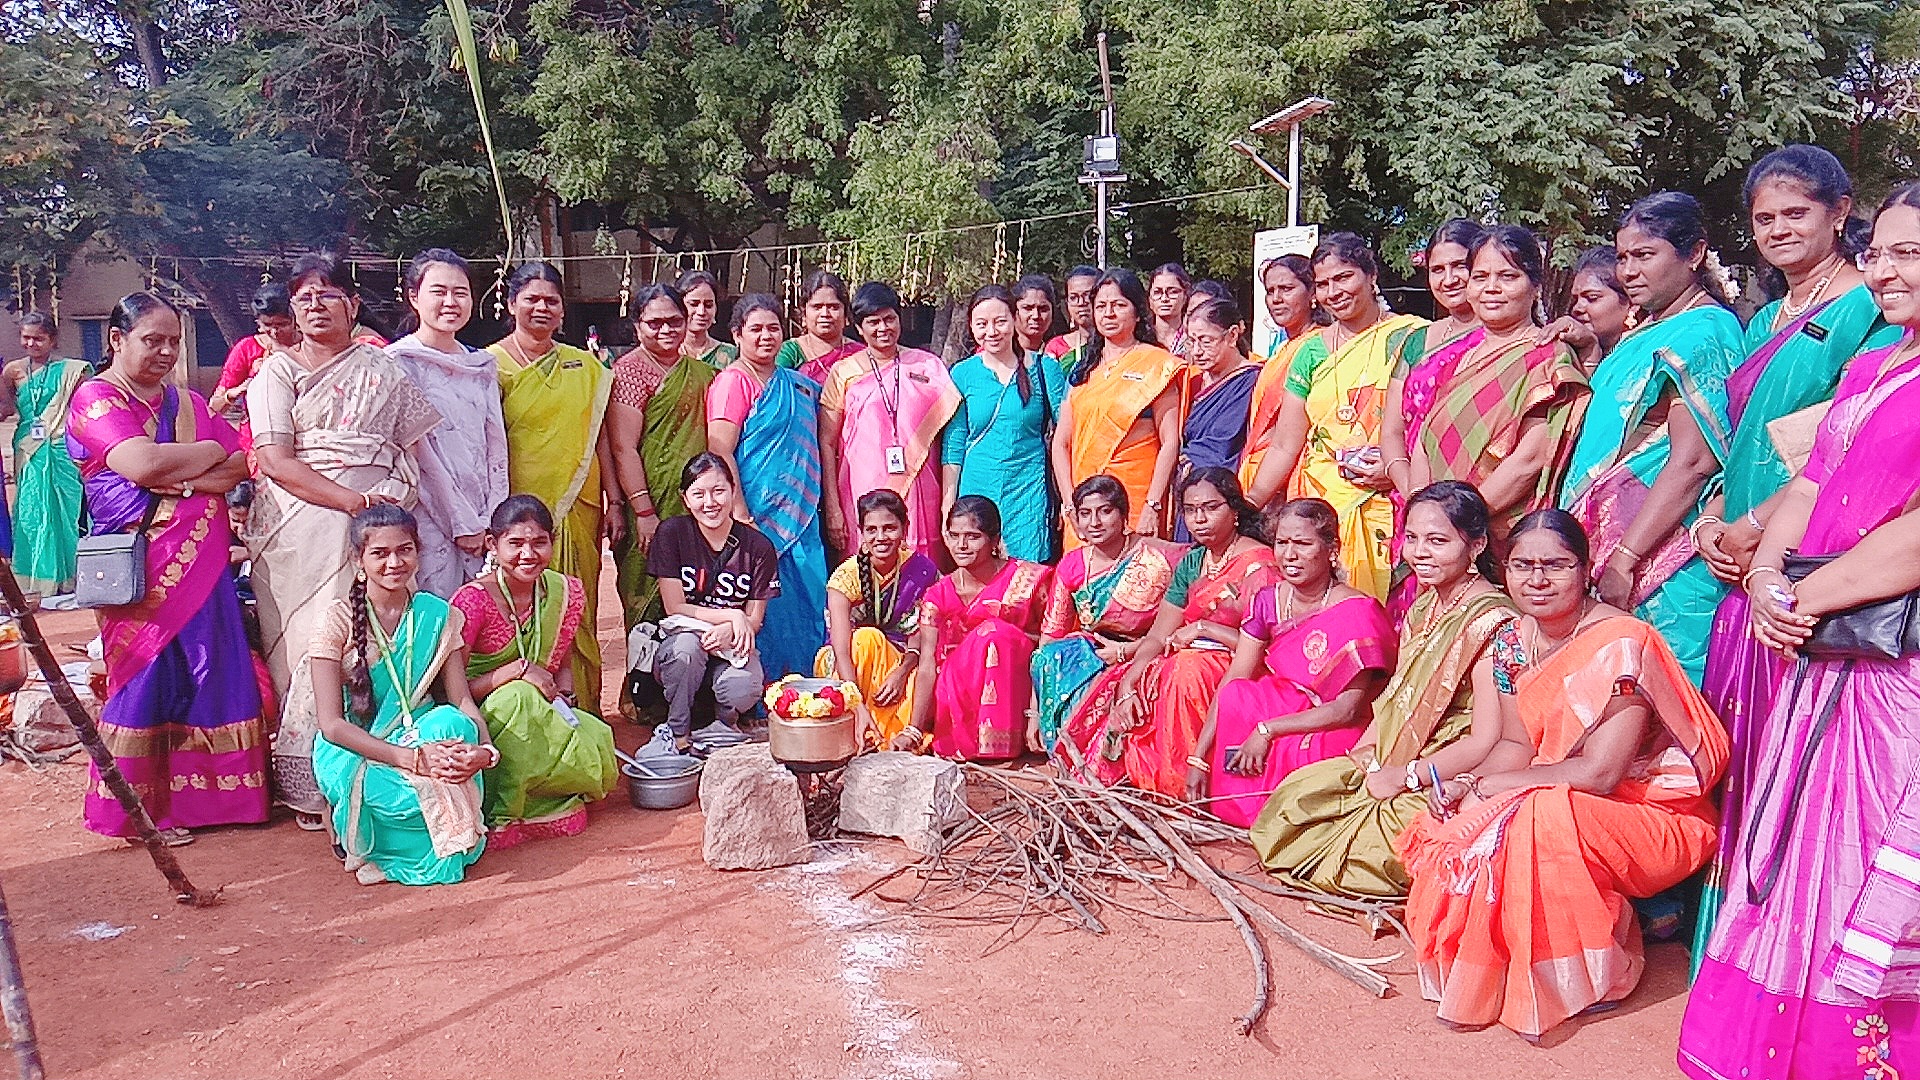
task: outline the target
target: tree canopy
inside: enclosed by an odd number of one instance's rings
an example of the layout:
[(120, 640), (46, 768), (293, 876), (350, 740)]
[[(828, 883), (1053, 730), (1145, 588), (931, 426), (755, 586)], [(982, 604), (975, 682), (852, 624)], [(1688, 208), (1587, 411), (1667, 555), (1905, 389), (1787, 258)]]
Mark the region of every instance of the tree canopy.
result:
[[(1307, 125), (1303, 218), (1372, 235), (1399, 266), (1435, 222), (1458, 213), (1523, 221), (1555, 238), (1558, 258), (1604, 235), (1626, 201), (1666, 186), (1693, 191), (1708, 203), (1730, 258), (1746, 246), (1737, 186), (1744, 166), (1779, 143), (1814, 140), (1838, 152), (1869, 197), (1914, 171), (1920, 19), (1891, 0), (1716, 0), (1456, 3), (1394, 0), (692, 0), (491, 0), (471, 5), (511, 205), (531, 219), (542, 198), (596, 206), (597, 218), (679, 250), (734, 249), (771, 226), (792, 239), (862, 239), (835, 258), (881, 277), (911, 276), (924, 294), (951, 294), (1014, 262), (1056, 269), (1081, 260), (1088, 196), (1075, 178), (1099, 93), (1093, 36), (1110, 34), (1126, 173), (1114, 258), (1144, 264), (1179, 257), (1203, 273), (1244, 274), (1251, 230), (1281, 222), (1286, 198), (1277, 184), (1203, 200), (1178, 197), (1255, 186), (1261, 175), (1227, 145), (1254, 119), (1309, 93), (1337, 103)], [(179, 258), (190, 289), (234, 293), (245, 278), (198, 260), (351, 244), (400, 257), (429, 242), (492, 255), (502, 244), (486, 159), (445, 9), (425, 0), (320, 0), (292, 7), (255, 0), (72, 0), (56, 8), (0, 0), (0, 258), (19, 266), (64, 258), (95, 236), (140, 254)], [(987, 228), (901, 245), (899, 235), (977, 225)], [(1284, 139), (1266, 139), (1268, 157), (1284, 160)], [(1049, 216), (1012, 232), (993, 224)]]

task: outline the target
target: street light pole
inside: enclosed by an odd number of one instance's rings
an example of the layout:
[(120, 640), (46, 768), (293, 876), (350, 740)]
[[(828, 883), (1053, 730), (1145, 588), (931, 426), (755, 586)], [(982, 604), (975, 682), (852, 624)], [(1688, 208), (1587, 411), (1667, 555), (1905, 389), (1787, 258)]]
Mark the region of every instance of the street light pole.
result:
[(1287, 226), (1294, 229), (1299, 223), (1299, 196), (1301, 173), (1302, 122), (1333, 107), (1331, 100), (1318, 97), (1307, 97), (1249, 126), (1249, 132), (1271, 136), (1284, 129), (1288, 135), (1288, 166), (1285, 177), (1263, 158), (1254, 147), (1239, 139), (1231, 140), (1229, 147), (1246, 156), (1266, 174), (1284, 187), (1288, 193)]
[(1108, 266), (1109, 203), (1109, 186), (1125, 183), (1128, 179), (1119, 169), (1119, 141), (1115, 128), (1114, 101), (1107, 47), (1107, 34), (1103, 31), (1096, 35), (1103, 99), (1099, 115), (1099, 135), (1085, 139), (1084, 170), (1078, 181), (1093, 188), (1095, 201), (1095, 264), (1103, 270)]

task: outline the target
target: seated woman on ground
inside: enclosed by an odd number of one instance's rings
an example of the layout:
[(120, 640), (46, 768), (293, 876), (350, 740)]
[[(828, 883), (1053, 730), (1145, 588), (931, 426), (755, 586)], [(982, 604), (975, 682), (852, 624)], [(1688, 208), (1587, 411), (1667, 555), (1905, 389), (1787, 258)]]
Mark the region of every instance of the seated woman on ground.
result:
[(1433, 806), (1413, 819), (1396, 845), (1412, 879), (1408, 916), (1424, 996), (1438, 1002), (1441, 1021), (1470, 1028), (1496, 1023), (1535, 1038), (1582, 1010), (1623, 1000), (1635, 988), (1644, 967), (1640, 930), (1630, 897), (1651, 897), (1703, 867), (1715, 847), (1717, 814), (1708, 795), (1726, 768), (1728, 737), (1668, 645), (1650, 625), (1588, 595), (1589, 543), (1575, 517), (1552, 508), (1527, 514), (1514, 528), (1506, 578), (1522, 616), (1496, 633), (1493, 649), (1502, 738), (1480, 765), (1446, 781)]
[(1231, 469), (1210, 466), (1190, 472), (1177, 487), (1182, 524), (1197, 543), (1178, 562), (1151, 628), (1130, 663), (1108, 667), (1095, 681), (1084, 705), (1064, 730), (1075, 751), (1069, 755), (1061, 741), (1054, 744), (1061, 767), (1080, 780), (1110, 785), (1122, 781), (1178, 799), (1186, 792), (1187, 762), (1239, 641), (1247, 602), (1266, 586), (1275, 572), (1274, 551), (1265, 540), (1258, 511), (1247, 502)]
[(460, 663), (463, 617), (444, 600), (414, 588), (418, 561), (417, 525), (411, 513), (393, 504), (377, 503), (352, 517), (348, 537), (356, 572), (347, 599), (332, 601), (316, 627), (308, 652), (319, 730), (313, 753), (314, 778), (330, 809), (331, 831), (350, 871), (365, 885), (389, 881), (417, 885), (459, 882), (485, 846), (481, 770), (501, 764)]
[(1490, 644), (1496, 631), (1516, 617), (1510, 599), (1475, 569), (1490, 542), (1488, 505), (1470, 485), (1447, 480), (1419, 491), (1409, 500), (1402, 551), (1421, 587), (1403, 629), (1395, 674), (1374, 706), (1373, 721), (1349, 754), (1300, 767), (1277, 786), (1250, 829), (1252, 843), (1266, 868), (1307, 889), (1350, 897), (1394, 899), (1405, 897), (1409, 879), (1392, 846), (1406, 824), (1424, 808), (1431, 775), (1453, 776), (1482, 762), (1500, 737), (1501, 725)]
[(585, 803), (604, 798), (619, 780), (612, 729), (574, 701), (570, 657), (574, 637), (581, 629), (585, 593), (580, 581), (552, 570), (554, 523), (550, 511), (535, 495), (511, 495), (493, 511), (486, 535), (493, 571), (457, 589), (450, 602), (462, 613), (467, 677), (502, 761), (487, 771), (484, 807), (495, 851), (541, 837), (578, 835), (586, 826)]
[(1377, 600), (1337, 580), (1339, 525), (1335, 509), (1324, 500), (1307, 498), (1270, 506), (1268, 514), (1280, 579), (1256, 592), (1248, 603), (1233, 656), (1191, 756), (1186, 759), (1186, 794), (1226, 822), (1248, 827), (1277, 785), (1299, 767), (1347, 753), (1357, 744), (1372, 715), (1372, 706), (1394, 670), (1398, 644), (1386, 611)]
[(911, 720), (913, 682), (921, 654), (911, 642), (918, 625), (920, 597), (940, 578), (938, 567), (922, 553), (904, 551), (908, 512), (904, 499), (890, 490), (880, 489), (864, 494), (857, 503), (860, 550), (836, 569), (827, 582), (827, 620), (829, 643), (816, 655), (814, 674), (822, 678), (843, 678), (856, 684), (861, 692), (865, 746), (888, 748)]
[(1073, 729), (1078, 747), (1092, 747), (1106, 726), (1107, 710), (1089, 704), (1089, 692), (1103, 671), (1124, 665), (1135, 657), (1158, 612), (1186, 547), (1132, 531), (1128, 491), (1114, 476), (1102, 473), (1086, 478), (1072, 491), (1073, 524), (1083, 544), (1063, 556), (1056, 569), (1041, 628), (1041, 643), (1033, 658), (1034, 718), (1028, 725), (1027, 747), (1051, 752), (1064, 729)]
[(936, 582), (923, 596), (915, 645), (921, 656), (914, 680), (912, 726), (894, 737), (893, 750), (931, 750), (939, 756), (963, 760), (1007, 760), (1020, 754), (1032, 692), (1030, 665), (1051, 572), (1047, 566), (1006, 557), (1002, 552), (1001, 519), (996, 504), (982, 496), (960, 496), (945, 518), (945, 543), (958, 569)]
[(693, 702), (703, 688), (711, 687), (717, 714), (712, 728), (737, 739), (737, 719), (758, 705), (765, 682), (756, 640), (769, 599), (779, 594), (778, 555), (771, 541), (755, 528), (736, 519), (739, 486), (724, 457), (704, 451), (687, 462), (679, 482), (688, 513), (662, 522), (649, 548), (647, 572), (658, 579), (666, 617), (660, 627), (663, 635), (654, 669), (667, 700), (668, 722), (653, 733), (662, 749), (690, 749)]

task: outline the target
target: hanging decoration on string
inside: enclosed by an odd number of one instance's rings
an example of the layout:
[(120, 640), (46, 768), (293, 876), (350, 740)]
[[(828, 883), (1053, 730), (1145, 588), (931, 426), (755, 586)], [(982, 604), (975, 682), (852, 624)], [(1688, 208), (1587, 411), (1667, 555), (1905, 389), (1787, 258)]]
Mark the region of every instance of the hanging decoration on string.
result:
[(1019, 226), (1018, 239), (1014, 258), (1015, 262), (1015, 277), (1025, 273), (1024, 251), (1029, 225), (1027, 221), (1022, 221)]
[(623, 260), (619, 291), (619, 314), (622, 319), (629, 318), (629, 309), (632, 292), (632, 257), (630, 253)]
[(59, 277), (56, 260), (50, 256), (48, 265), (49, 287), (49, 313), (55, 325), (59, 325), (60, 313)]
[(496, 322), (504, 322), (506, 311), (506, 285), (508, 256), (504, 252), (496, 269), (495, 282), (492, 291), (494, 298), (494, 318)]
[(992, 266), (990, 280), (997, 283), (1003, 280), (1003, 272), (1007, 258), (1006, 237), (1006, 228), (1004, 223), (995, 229)]

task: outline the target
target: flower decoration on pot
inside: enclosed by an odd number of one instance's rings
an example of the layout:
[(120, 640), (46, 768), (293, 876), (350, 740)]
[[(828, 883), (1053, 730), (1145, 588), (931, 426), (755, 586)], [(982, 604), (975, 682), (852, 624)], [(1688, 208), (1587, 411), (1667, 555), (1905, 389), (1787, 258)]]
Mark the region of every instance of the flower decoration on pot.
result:
[(800, 677), (790, 675), (769, 686), (763, 699), (770, 713), (783, 719), (804, 722), (830, 719), (850, 713), (863, 699), (854, 683), (812, 679), (804, 680), (809, 686), (803, 686)]

